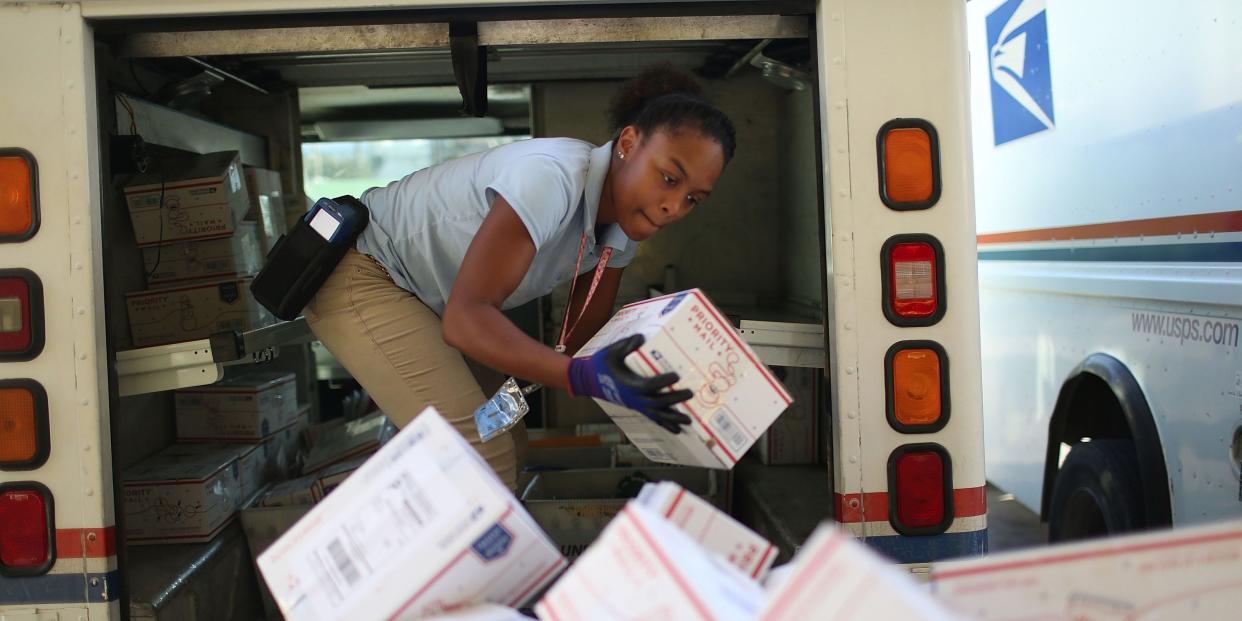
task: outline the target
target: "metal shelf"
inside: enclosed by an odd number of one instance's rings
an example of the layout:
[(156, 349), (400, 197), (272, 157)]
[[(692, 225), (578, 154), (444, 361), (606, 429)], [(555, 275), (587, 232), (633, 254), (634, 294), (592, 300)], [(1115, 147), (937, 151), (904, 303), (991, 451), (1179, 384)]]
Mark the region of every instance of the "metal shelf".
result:
[(822, 324), (777, 322), (749, 320), (742, 319), (737, 331), (748, 343), (764, 363), (775, 366), (821, 368), (826, 368), (824, 329)]
[[(225, 366), (261, 363), (274, 359), (280, 346), (312, 342), (315, 338), (303, 318), (245, 332), (237, 331), (220, 332), (206, 339), (116, 352), (119, 396), (128, 396), (211, 384), (223, 378)], [(766, 364), (778, 366), (825, 368), (824, 327), (818, 324), (742, 320), (737, 330)]]
[(116, 352), (116, 364), (119, 396), (128, 396), (211, 384), (223, 378), (225, 366), (260, 363), (272, 360), (277, 355), (279, 346), (311, 342), (315, 339), (304, 319), (300, 318), (249, 331), (229, 331), (216, 333), (205, 339)]

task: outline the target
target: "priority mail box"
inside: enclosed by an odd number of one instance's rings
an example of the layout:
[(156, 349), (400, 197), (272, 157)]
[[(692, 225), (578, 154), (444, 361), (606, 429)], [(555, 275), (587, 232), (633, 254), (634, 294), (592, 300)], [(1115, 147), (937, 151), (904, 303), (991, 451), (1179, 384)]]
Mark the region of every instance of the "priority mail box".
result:
[(250, 279), (231, 279), (190, 284), (131, 293), (126, 295), (128, 315), (133, 343), (137, 347), (152, 346), (201, 339), (221, 331), (251, 330), (271, 324), (274, 320), (270, 313), (254, 300), (249, 291)]
[(975, 619), (1237, 619), (1242, 612), (1242, 521), (1234, 520), (1221, 523), (1022, 550), (975, 559), (938, 563), (933, 567), (930, 586), (935, 597), (956, 612)]
[(763, 604), (764, 593), (760, 586), (714, 554), (710, 554), (675, 526), (642, 505), (632, 502), (621, 511), (600, 536), (545, 595), (534, 608), (540, 619), (588, 619), (601, 621), (647, 619), (700, 619), (750, 621)]
[(243, 444), (234, 444), (239, 453), (238, 466), (243, 504), (250, 503), (258, 491), (269, 482), (285, 479), (289, 471), (289, 452), (296, 450), (295, 443), (301, 430), (297, 422), (279, 430), (260, 441)]
[(274, 484), (260, 499), (258, 505), (262, 507), (278, 507), (307, 506), (314, 505), (322, 495), (319, 491), (319, 478), (314, 474)]
[(176, 391), (175, 398), (177, 440), (187, 441), (219, 440), (260, 442), (273, 433), (295, 424), (298, 418), (298, 411), (296, 379), (294, 373), (260, 372), (226, 378), (214, 384)]
[(764, 581), (778, 553), (772, 544), (710, 503), (669, 480), (645, 485), (635, 501), (650, 509), (673, 524), (697, 542), (706, 550), (722, 557), (749, 577), (760, 582)]
[(490, 603), (519, 608), (542, 590), (567, 563), (467, 441), (432, 408), (426, 409), (259, 557), (258, 566), (285, 618), (304, 620), (329, 619), (421, 619), (475, 604)]
[(335, 464), (318, 471), (315, 475), (317, 482), (314, 491), (314, 499), (316, 503), (341, 485), (367, 460), (368, 456), (364, 456), (347, 461)]
[(273, 433), (262, 440), (262, 444), (270, 471), (274, 479), (281, 480), (300, 472), (300, 460), (302, 453), (302, 436), (308, 424), (310, 405), (300, 407), (293, 423)]
[(238, 446), (202, 445), (173, 445), (125, 470), (122, 475), (122, 488), (126, 542), (132, 544), (205, 542), (215, 536), (235, 515), (242, 494)]
[(679, 434), (672, 434), (639, 413), (602, 400), (596, 400), (636, 447), (655, 462), (731, 469), (793, 399), (701, 291), (694, 289), (625, 306), (575, 355), (583, 357), (633, 334), (643, 334), (647, 342), (625, 360), (629, 368), (645, 377), (676, 371), (681, 379), (673, 388), (693, 391), (695, 397), (676, 407), (693, 421)]
[(249, 208), (243, 219), (257, 224), (259, 237), (264, 256), (268, 253), (280, 236), (287, 231), (285, 213), (285, 207), (280, 176), (277, 171), (248, 166), (244, 166), (244, 171), (249, 202)]
[(130, 179), (123, 187), (137, 243), (142, 246), (229, 236), (248, 209), (249, 203), (239, 157), (237, 151), (225, 151), (178, 159), (172, 159)]
[(248, 445), (239, 445), (238, 467), (240, 486), (240, 499), (243, 504), (251, 499), (271, 478), (271, 474), (267, 467), (267, 461), (262, 444), (252, 444)]
[(329, 466), (373, 453), (395, 433), (395, 428), (383, 412), (375, 412), (357, 419), (346, 421), (335, 421), (315, 426), (311, 429), (312, 445), (308, 451), (303, 470), (308, 474), (317, 472)]
[(905, 572), (887, 561), (851, 536), (826, 523), (817, 528), (788, 565), (781, 568), (782, 575), (768, 590), (768, 598), (763, 610), (756, 618), (760, 621), (805, 621), (811, 619), (832, 619), (838, 621), (886, 619), (916, 619), (934, 621), (947, 621), (958, 618), (933, 598)]
[(236, 278), (256, 275), (261, 268), (263, 259), (256, 223), (240, 222), (232, 236), (207, 240), (187, 241), (158, 246), (142, 247), (143, 260), (148, 286), (170, 285), (174, 283), (205, 280), (216, 280), (228, 277)]

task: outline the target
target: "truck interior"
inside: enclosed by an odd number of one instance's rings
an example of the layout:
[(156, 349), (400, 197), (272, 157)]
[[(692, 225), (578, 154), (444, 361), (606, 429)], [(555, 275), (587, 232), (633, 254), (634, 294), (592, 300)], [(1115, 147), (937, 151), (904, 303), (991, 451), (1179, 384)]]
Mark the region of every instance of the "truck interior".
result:
[[(237, 150), (243, 164), (279, 171), (285, 218), (292, 223), (320, 196), (355, 195), (446, 159), (528, 137), (575, 137), (598, 145), (610, 139), (605, 111), (614, 89), (648, 65), (667, 62), (698, 75), (709, 98), (730, 115), (738, 131), (738, 150), (709, 201), (680, 223), (645, 243), (624, 276), (619, 305), (667, 292), (701, 287), (779, 374), (810, 373), (809, 389), (794, 396), (805, 401), (817, 451), (803, 463), (768, 465), (753, 451), (737, 468), (704, 478), (703, 493), (779, 546), (785, 559), (818, 522), (831, 516), (830, 431), (824, 317), (827, 264), (812, 4), (783, 2), (533, 9), (500, 11), (336, 13), (96, 22), (96, 84), (99, 106), (106, 311), (112, 385), (111, 431), (115, 475), (174, 442), (173, 387), (195, 384), (195, 370), (219, 365), (226, 376), (261, 366), (296, 373), (299, 402), (311, 405), (311, 422), (352, 416), (366, 409), (366, 393), (298, 321), (209, 339), (209, 346), (135, 348), (127, 319), (126, 294), (149, 288), (122, 189), (136, 167), (134, 135), (141, 136), (148, 158)], [(235, 524), (210, 543), (119, 547), (125, 607), (133, 618), (243, 618), (260, 614), (260, 585), (240, 525)], [(591, 401), (542, 390), (527, 420), (532, 442), (522, 485), (554, 494), (616, 494), (616, 480), (559, 484), (546, 473), (597, 471), (612, 465), (605, 447), (572, 447), (566, 438), (610, 420)], [(564, 286), (554, 294), (510, 313), (527, 333), (551, 344), (568, 298)], [(118, 538), (125, 519), (118, 508)]]

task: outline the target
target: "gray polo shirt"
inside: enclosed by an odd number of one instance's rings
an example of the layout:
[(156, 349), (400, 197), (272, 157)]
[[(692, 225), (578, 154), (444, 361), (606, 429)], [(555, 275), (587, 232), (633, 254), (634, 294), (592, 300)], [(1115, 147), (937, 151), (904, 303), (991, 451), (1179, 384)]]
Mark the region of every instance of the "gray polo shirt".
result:
[(601, 191), (611, 160), (612, 142), (597, 148), (586, 142), (567, 138), (543, 138), (515, 142), (420, 170), (382, 187), (369, 189), (359, 198), (370, 209), (370, 224), (357, 239), (357, 250), (378, 260), (388, 270), (397, 285), (413, 293), (438, 314), (442, 313), (468, 246), (490, 210), (495, 195), (503, 196), (522, 220), (537, 250), (526, 276), (501, 308), (508, 309), (550, 293), (557, 285), (572, 279), (580, 241), (584, 233), (588, 239), (581, 272), (593, 270), (605, 245), (614, 248), (609, 267), (624, 267), (633, 259), (638, 246), (614, 223), (596, 240), (595, 225)]

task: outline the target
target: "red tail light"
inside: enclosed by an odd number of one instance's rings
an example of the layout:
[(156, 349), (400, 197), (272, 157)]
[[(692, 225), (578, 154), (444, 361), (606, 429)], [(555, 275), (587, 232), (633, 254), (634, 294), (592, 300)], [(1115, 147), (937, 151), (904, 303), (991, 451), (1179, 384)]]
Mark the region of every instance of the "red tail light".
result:
[(33, 272), (23, 269), (0, 270), (0, 361), (27, 360), (34, 358), (41, 352), (44, 341), (43, 295), (41, 282)]
[(53, 530), (54, 521), (52, 496), (46, 487), (36, 482), (0, 483), (0, 575), (11, 576), (36, 575), (46, 573), (52, 566), (55, 556)]
[(895, 529), (903, 535), (924, 535), (944, 532), (953, 520), (951, 467), (948, 454), (941, 446), (933, 444), (918, 444), (899, 447), (892, 455), (889, 462), (890, 494), (890, 521)]
[(893, 324), (901, 326), (925, 326), (935, 324), (945, 313), (944, 294), (944, 253), (938, 241), (928, 235), (901, 235), (888, 239), (882, 250), (882, 269), (884, 281), (884, 313)]

